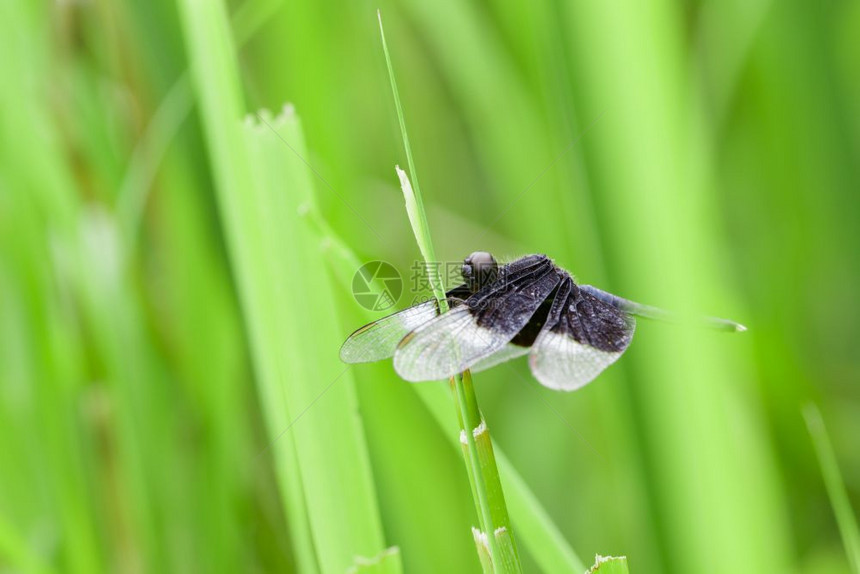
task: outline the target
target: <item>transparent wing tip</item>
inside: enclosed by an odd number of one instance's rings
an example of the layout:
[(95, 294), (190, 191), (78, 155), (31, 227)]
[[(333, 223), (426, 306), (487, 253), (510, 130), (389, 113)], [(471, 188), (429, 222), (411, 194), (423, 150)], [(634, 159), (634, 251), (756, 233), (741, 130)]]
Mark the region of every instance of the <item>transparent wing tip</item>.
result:
[(708, 325), (722, 331), (733, 332), (744, 332), (748, 330), (746, 326), (737, 322), (726, 319), (719, 319), (709, 318), (707, 321)]

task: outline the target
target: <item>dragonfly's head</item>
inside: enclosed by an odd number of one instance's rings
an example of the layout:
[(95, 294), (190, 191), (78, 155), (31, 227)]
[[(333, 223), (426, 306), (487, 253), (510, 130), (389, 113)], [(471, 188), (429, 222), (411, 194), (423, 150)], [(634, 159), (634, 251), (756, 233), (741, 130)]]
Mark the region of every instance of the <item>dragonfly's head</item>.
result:
[(498, 275), (498, 267), (496, 261), (490, 253), (481, 251), (477, 251), (468, 256), (463, 262), (462, 271), (463, 278), (469, 288), (472, 292), (476, 292), (486, 285), (496, 280)]

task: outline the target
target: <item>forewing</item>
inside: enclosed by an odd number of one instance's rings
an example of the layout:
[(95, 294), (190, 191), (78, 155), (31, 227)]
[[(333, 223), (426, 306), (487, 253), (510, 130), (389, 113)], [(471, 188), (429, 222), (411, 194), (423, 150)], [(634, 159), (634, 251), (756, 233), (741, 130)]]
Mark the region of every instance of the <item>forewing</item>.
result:
[(409, 381), (420, 381), (444, 379), (464, 370), (472, 363), (504, 346), (507, 341), (504, 335), (478, 326), (473, 315), (465, 305), (453, 309), (433, 320), (404, 338), (394, 354), (394, 368), (401, 377)]
[(544, 256), (529, 256), (507, 266), (498, 281), (485, 287), (467, 299), (465, 304), (427, 323), (403, 339), (395, 352), (394, 367), (401, 377), (410, 381), (419, 381), (443, 379), (470, 368), (499, 351), (522, 329), (559, 282), (559, 277), (552, 263)]
[(561, 282), (547, 321), (532, 347), (529, 361), (532, 372), (541, 384), (552, 389), (570, 391), (578, 389), (590, 382), (623, 354), (631, 341), (635, 328), (635, 322), (632, 317), (620, 310), (599, 300), (589, 293), (579, 289), (569, 277)]
[[(340, 349), (340, 359), (347, 363), (362, 363), (378, 361), (393, 356), (398, 344), (406, 335), (435, 318), (438, 314), (438, 304), (432, 299), (385, 317), (362, 327), (350, 335)], [(470, 293), (464, 284), (447, 292), (449, 302), (452, 306), (459, 305)]]

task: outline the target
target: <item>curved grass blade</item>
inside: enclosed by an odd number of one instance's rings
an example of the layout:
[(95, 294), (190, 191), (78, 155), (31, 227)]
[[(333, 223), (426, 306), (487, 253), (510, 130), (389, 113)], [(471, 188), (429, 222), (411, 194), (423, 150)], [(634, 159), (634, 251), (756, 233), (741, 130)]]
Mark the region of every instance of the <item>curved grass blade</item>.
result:
[[(354, 564), (355, 556), (377, 556), (385, 550), (367, 453), (350, 374), (329, 359), (327, 349), (336, 349), (340, 339), (324, 268), (314, 249), (312, 235), (299, 217), (299, 206), (314, 200), (307, 167), (283, 144), (288, 140), (297, 155), (305, 154), (300, 124), (290, 110), (277, 119), (261, 117), (243, 129), (238, 119), (244, 114), (236, 57), (223, 2), (181, 1), (180, 12), (190, 59), (191, 75), (207, 139), (228, 246), (238, 286), (242, 310), (250, 340), (251, 353), (266, 412), (270, 442), (288, 513), (299, 516), (304, 505), (320, 572), (341, 573)], [(300, 479), (302, 501), (295, 494), (295, 479)], [(316, 569), (307, 558), (302, 571)], [(292, 527), (305, 528), (301, 520)], [(281, 424), (286, 413), (289, 425)]]
[(813, 404), (809, 404), (803, 410), (803, 415), (813, 443), (828, 494), (836, 519), (851, 569), (856, 574), (860, 574), (860, 529), (855, 515), (851, 507), (845, 485), (840, 472), (837, 460), (819, 409)]

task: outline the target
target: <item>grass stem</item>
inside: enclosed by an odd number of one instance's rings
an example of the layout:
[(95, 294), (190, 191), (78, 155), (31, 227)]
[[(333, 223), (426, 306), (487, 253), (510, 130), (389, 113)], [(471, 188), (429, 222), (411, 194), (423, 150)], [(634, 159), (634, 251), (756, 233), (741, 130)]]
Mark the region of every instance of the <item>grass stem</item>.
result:
[[(461, 436), (465, 438), (467, 468), (472, 486), (473, 495), (484, 535), (475, 537), (479, 553), (483, 557), (481, 541), (486, 540), (494, 572), (520, 572), (521, 568), (514, 544), (498, 471), (493, 452), (488, 428), (479, 410), (469, 370), (450, 379), (461, 426)], [(410, 146), (403, 113), (389, 52), (385, 39), (381, 16), (378, 12), (381, 38), (409, 169), (415, 184), (413, 188), (406, 173), (398, 167), (397, 171), (405, 199), (407, 213), (420, 250), (427, 265), (428, 278), (441, 312), (446, 312), (448, 307), (443, 285), (437, 269), (432, 264), (436, 259)], [(503, 535), (497, 539), (496, 531)], [(480, 450), (477, 440), (482, 441)]]
[(860, 529), (850, 503), (846, 488), (839, 469), (837, 460), (819, 409), (813, 404), (807, 404), (802, 411), (814, 446), (831, 504), (835, 513), (837, 522), (851, 569), (854, 574), (860, 574)]

